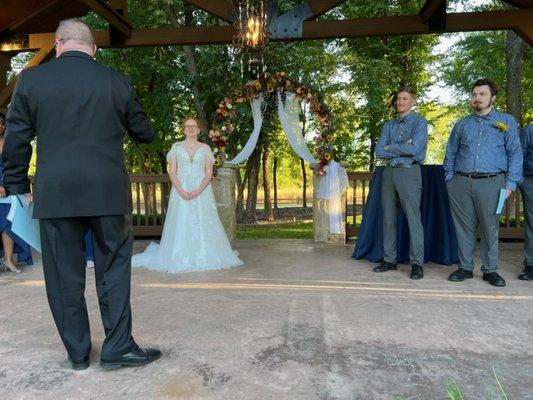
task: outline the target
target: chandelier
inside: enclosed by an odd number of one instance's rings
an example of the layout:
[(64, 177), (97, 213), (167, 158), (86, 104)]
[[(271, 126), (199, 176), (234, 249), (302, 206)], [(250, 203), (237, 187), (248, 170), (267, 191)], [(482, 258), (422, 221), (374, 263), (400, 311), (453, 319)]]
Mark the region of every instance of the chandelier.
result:
[(255, 74), (259, 74), (265, 71), (264, 56), (264, 50), (269, 41), (268, 25), (269, 21), (268, 10), (269, 4), (269, 0), (236, 0), (235, 3), (236, 16), (234, 24), (236, 31), (233, 40), (233, 44), (239, 52), (241, 56), (241, 74), (243, 71), (245, 61), (248, 65), (248, 70)]

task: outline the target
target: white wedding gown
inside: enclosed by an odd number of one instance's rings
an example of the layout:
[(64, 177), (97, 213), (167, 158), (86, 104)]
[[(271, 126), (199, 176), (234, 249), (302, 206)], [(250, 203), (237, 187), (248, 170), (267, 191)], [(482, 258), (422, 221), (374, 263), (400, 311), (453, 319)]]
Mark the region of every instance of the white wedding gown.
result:
[[(215, 197), (210, 183), (201, 194), (192, 200), (186, 200), (181, 197), (174, 187), (172, 187), (160, 244), (152, 243), (147, 247), (145, 251), (132, 257), (132, 266), (137, 267), (142, 266), (149, 269), (172, 272), (202, 271), (228, 268), (244, 264), (232, 249), (217, 212)], [(167, 162), (172, 163), (177, 163), (177, 172), (178, 178), (184, 190), (188, 192), (198, 188), (205, 175), (205, 167), (206, 159), (214, 160), (211, 150), (204, 146), (200, 147), (191, 158), (185, 149), (179, 143), (175, 143), (167, 155)]]

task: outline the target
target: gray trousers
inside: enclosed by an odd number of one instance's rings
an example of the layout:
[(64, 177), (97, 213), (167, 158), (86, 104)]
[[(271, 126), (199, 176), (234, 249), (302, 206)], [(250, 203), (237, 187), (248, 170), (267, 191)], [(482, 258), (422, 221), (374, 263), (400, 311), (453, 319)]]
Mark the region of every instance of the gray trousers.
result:
[(424, 236), (420, 208), (422, 189), (422, 181), (420, 167), (419, 165), (412, 165), (411, 168), (400, 168), (386, 167), (383, 173), (381, 192), (383, 215), (383, 258), (385, 262), (393, 263), (397, 262), (396, 222), (397, 222), (398, 207), (400, 206), (405, 214), (408, 222), (410, 239), (410, 261), (422, 266), (424, 259)]
[(476, 230), (479, 223), (481, 234), (481, 246), (480, 251), (483, 264), (481, 268), (483, 273), (495, 272), (498, 268), (498, 250), (499, 216), (495, 214), (499, 196), (500, 189), (505, 188), (505, 180), (504, 173), (491, 178), (479, 179), (473, 179), (456, 174), (446, 185), (450, 203), (450, 207), (458, 242), (460, 268), (471, 271), (475, 268), (473, 263), (476, 241)]
[(520, 187), (522, 195), (524, 212), (525, 222), (524, 262), (524, 266), (533, 266), (533, 176), (526, 176)]

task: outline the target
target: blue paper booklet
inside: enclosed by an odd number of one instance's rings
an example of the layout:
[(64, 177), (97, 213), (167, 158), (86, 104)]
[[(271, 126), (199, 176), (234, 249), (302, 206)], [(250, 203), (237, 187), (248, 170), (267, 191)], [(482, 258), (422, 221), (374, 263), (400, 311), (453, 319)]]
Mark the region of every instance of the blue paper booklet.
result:
[(500, 189), (498, 203), (497, 205), (495, 214), (498, 215), (502, 213), (505, 204), (506, 196), (506, 189)]
[(28, 208), (24, 203), (25, 200), (23, 196), (9, 196), (11, 203), (11, 207), (7, 217), (12, 223), (11, 230), (24, 241), (41, 254), (40, 230), (39, 227), (39, 220), (32, 217), (33, 211), (33, 203)]

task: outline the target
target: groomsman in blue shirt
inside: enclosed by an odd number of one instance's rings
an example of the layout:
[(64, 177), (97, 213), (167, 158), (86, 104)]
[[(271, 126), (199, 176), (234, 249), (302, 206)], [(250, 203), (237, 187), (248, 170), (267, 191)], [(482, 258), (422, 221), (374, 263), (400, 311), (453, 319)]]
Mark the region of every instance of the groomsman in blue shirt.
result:
[(449, 280), (457, 282), (473, 277), (473, 260), (476, 242), (476, 229), (479, 223), (481, 234), (481, 252), (483, 279), (494, 286), (505, 286), (505, 280), (496, 272), (498, 268), (498, 250), (499, 216), (495, 212), (498, 204), (500, 189), (506, 189), (506, 198), (515, 190), (522, 175), (522, 154), (516, 120), (510, 115), (496, 111), (492, 106), (498, 92), (495, 83), (487, 79), (480, 79), (474, 83), (471, 94), (471, 104), (475, 113), (466, 117), (456, 123), (448, 141), (444, 163), (445, 177), (452, 215), (458, 240), (459, 254), (459, 268), (449, 276)]
[(427, 141), (427, 120), (411, 111), (416, 101), (416, 91), (411, 87), (401, 87), (396, 94), (396, 108), (398, 115), (396, 119), (386, 122), (382, 129), (381, 135), (376, 147), (376, 158), (385, 160), (387, 164), (383, 173), (381, 193), (383, 214), (383, 262), (372, 270), (376, 272), (383, 272), (397, 269), (397, 257), (396, 226), (398, 207), (401, 206), (409, 224), (410, 245), (411, 279), (423, 279), (424, 243), (424, 237), (420, 207), (422, 188), (422, 181), (420, 167), (426, 157)]
[(519, 275), (519, 279), (524, 280), (533, 280), (533, 123), (522, 129), (520, 138), (523, 152), (524, 163), (523, 164), (524, 179), (520, 186), (523, 200), (525, 223), (524, 261), (524, 271)]

